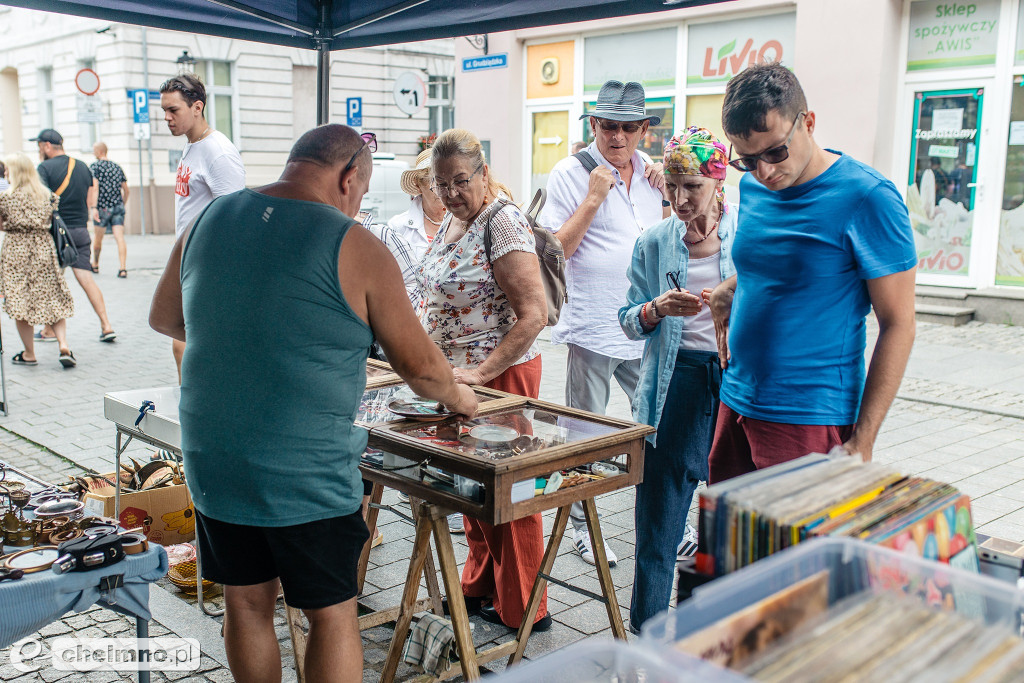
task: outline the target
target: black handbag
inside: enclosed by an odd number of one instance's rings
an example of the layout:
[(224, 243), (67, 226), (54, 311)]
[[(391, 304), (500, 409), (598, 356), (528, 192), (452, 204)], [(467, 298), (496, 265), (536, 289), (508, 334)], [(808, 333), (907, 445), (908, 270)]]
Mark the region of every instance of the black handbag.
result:
[[(54, 241), (59, 267), (64, 268), (70, 266), (76, 262), (79, 256), (79, 251), (70, 236), (66, 225), (57, 210), (53, 210), (51, 221), (51, 235)], [(65, 178), (54, 194), (59, 197), (66, 188), (70, 180), (75, 164), (75, 158), (69, 157), (68, 169)]]
[(76, 262), (79, 256), (79, 251), (71, 238), (65, 223), (56, 210), (52, 213), (51, 226), (51, 234), (53, 238), (57, 255), (59, 266), (63, 268), (70, 266)]

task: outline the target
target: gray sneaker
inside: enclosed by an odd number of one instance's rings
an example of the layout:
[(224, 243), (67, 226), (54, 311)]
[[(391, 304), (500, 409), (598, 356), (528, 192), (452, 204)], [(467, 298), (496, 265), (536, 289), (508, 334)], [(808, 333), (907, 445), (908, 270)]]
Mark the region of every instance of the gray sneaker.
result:
[(455, 534), (465, 534), (464, 517), (462, 513), (454, 513), (447, 516), (447, 520), (450, 533)]

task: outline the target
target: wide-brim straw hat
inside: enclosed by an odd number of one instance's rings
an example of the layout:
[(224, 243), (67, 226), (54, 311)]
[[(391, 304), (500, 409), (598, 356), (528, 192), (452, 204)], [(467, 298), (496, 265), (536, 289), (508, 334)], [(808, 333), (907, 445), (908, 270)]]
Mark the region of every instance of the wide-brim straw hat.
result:
[(431, 149), (425, 149), (417, 156), (415, 168), (410, 169), (402, 172), (400, 178), (400, 186), (403, 192), (413, 197), (419, 196), (422, 194), (420, 189), (417, 184), (418, 180), (428, 178), (430, 173), (431, 159)]
[(650, 120), (651, 125), (657, 126), (661, 121), (661, 117), (647, 114), (645, 104), (645, 92), (643, 86), (637, 82), (622, 83), (616, 80), (610, 80), (605, 82), (600, 91), (594, 109), (579, 118), (594, 117), (617, 121), (635, 121)]

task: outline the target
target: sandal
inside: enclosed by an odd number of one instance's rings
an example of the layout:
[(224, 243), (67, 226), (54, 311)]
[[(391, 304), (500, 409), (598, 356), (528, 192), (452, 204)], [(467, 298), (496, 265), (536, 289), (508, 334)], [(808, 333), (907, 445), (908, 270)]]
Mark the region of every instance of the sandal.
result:
[(77, 362), (70, 350), (66, 352), (62, 352), (59, 357), (59, 361), (62, 366), (66, 369), (72, 368), (76, 366)]
[(11, 361), (13, 365), (18, 365), (33, 366), (38, 365), (38, 360), (25, 360), (23, 356), (24, 356), (24, 351), (23, 351), (13, 356)]
[(127, 276), (127, 271), (123, 269), (118, 271), (117, 276), (119, 278), (126, 278)]
[(92, 272), (97, 274), (100, 272), (99, 269), (98, 265), (91, 265), (91, 270)]
[(112, 331), (106, 332), (101, 334), (99, 338), (100, 341), (110, 343), (114, 342), (117, 336), (115, 332), (111, 330)]

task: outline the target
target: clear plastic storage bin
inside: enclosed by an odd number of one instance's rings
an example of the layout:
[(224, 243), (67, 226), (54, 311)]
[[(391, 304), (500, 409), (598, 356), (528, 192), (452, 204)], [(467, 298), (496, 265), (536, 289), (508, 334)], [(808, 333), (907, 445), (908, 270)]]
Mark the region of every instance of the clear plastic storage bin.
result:
[(805, 542), (695, 589), (692, 597), (676, 609), (650, 620), (643, 628), (641, 642), (660, 651), (665, 658), (684, 657), (673, 645), (684, 638), (827, 569), (828, 605), (864, 592), (893, 592), (911, 596), (937, 609), (951, 610), (989, 625), (1004, 626), (1008, 633), (1020, 634), (1024, 592), (1010, 584), (975, 573), (848, 538), (820, 538)]
[(533, 661), (516, 666), (487, 679), (503, 683), (670, 683), (691, 681), (705, 683), (734, 683), (745, 680), (732, 672), (680, 654), (669, 661), (650, 648), (640, 643), (627, 644), (616, 640), (586, 640), (574, 644)]

